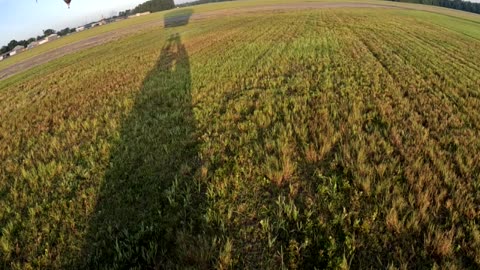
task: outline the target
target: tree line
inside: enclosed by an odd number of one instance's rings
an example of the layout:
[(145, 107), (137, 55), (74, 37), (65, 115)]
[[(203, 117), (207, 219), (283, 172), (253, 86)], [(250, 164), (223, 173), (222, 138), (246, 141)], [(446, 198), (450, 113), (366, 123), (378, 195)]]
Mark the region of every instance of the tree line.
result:
[[(131, 9), (119, 12), (118, 16), (111, 17), (113, 18), (122, 17), (126, 17), (133, 14), (147, 12), (156, 12), (175, 8), (176, 6), (173, 0), (150, 0), (136, 6), (134, 9)], [(3, 54), (10, 51), (16, 47), (16, 46), (21, 45), (25, 47), (29, 45), (30, 43), (41, 40), (46, 37), (50, 35), (55, 33), (59, 35), (59, 36), (63, 36), (73, 32), (75, 32), (75, 28), (68, 28), (58, 31), (51, 29), (44, 30), (42, 35), (25, 40), (19, 40), (21, 41), (14, 40), (10, 41), (6, 46), (1, 47), (0, 54)], [(180, 7), (189, 6), (215, 2), (232, 1), (230, 0), (199, 0), (179, 5), (177, 6)]]
[(389, 1), (400, 2), (415, 3), (422, 4), (438, 6), (443, 7), (460, 10), (475, 13), (480, 14), (480, 3), (477, 3), (460, 0), (391, 0)]
[(70, 28), (68, 27), (59, 31), (52, 29), (43, 30), (43, 35), (40, 35), (36, 37), (32, 37), (28, 39), (24, 40), (12, 40), (6, 45), (1, 47), (0, 50), (0, 54), (3, 54), (12, 50), (17, 46), (20, 45), (24, 47), (25, 47), (32, 43), (33, 42), (39, 41), (52, 34), (57, 34), (60, 36), (64, 36), (70, 33), (75, 32), (75, 28)]
[(154, 12), (166, 10), (175, 8), (175, 4), (173, 0), (151, 0), (140, 4), (134, 8), (133, 13)]
[(179, 7), (184, 7), (197, 5), (209, 3), (221, 2), (230, 1), (234, 1), (232, 0), (196, 0), (198, 1), (189, 2), (182, 4), (176, 5)]
[(124, 11), (119, 12), (119, 17), (126, 17), (133, 14), (147, 12), (156, 12), (175, 8), (175, 4), (173, 0), (150, 0), (138, 5), (133, 9), (129, 9)]
[(233, 1), (231, 0), (200, 0), (189, 2), (183, 4), (175, 5), (174, 0), (150, 0), (141, 4), (140, 4), (133, 9), (122, 11), (119, 14), (120, 17), (124, 17), (138, 13), (149, 12), (156, 12), (175, 8), (176, 7), (183, 7), (196, 5), (208, 3), (228, 1)]

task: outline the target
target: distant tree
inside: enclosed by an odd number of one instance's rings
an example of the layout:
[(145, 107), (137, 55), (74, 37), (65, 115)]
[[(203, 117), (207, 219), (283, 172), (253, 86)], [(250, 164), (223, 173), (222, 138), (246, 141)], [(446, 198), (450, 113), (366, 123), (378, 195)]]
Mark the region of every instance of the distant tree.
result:
[(25, 40), (22, 40), (18, 41), (17, 45), (20, 45), (26, 47), (28, 44), (29, 43)]
[(51, 29), (46, 29), (48, 30), (43, 30), (43, 32), (44, 36), (48, 36), (52, 34), (55, 34), (56, 32), (55, 30)]
[(8, 45), (8, 49), (9, 51), (11, 50), (18, 45), (18, 42), (16, 40), (12, 40), (8, 43), (7, 47)]
[(29, 44), (36, 41), (36, 38), (33, 38), (33, 37), (27, 40), (28, 45)]
[(0, 54), (3, 54), (9, 51), (9, 50), (8, 46), (2, 46), (0, 50)]
[(63, 29), (58, 32), (58, 35), (63, 36), (64, 36), (71, 32), (71, 30), (68, 26), (67, 28)]
[[(196, 0), (198, 1), (186, 2), (187, 3), (176, 5), (179, 7), (184, 7), (197, 5), (201, 4), (210, 3), (219, 2), (232, 1), (234, 0)], [(391, 0), (394, 1), (396, 0)]]
[(137, 6), (133, 11), (133, 13), (154, 12), (175, 8), (175, 4), (173, 0), (150, 0), (148, 1), (143, 3)]
[(133, 10), (127, 9), (129, 10), (121, 11), (120, 10), (118, 17), (126, 17), (132, 14), (133, 12)]
[(439, 6), (454, 9), (480, 14), (480, 3), (476, 3), (467, 1), (459, 0), (392, 0), (390, 1), (401, 2), (416, 3), (430, 5)]

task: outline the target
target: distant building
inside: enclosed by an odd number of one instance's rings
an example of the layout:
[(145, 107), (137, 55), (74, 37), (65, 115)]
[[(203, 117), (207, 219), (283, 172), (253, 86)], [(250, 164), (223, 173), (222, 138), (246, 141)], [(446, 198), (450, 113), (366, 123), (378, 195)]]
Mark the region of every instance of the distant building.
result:
[(45, 38), (48, 42), (50, 42), (59, 38), (60, 37), (56, 34), (53, 34), (49, 35), (49, 36)]
[(1, 62), (4, 58), (4, 56), (2, 55), (0, 55), (0, 60)]
[(128, 18), (138, 17), (140, 16), (144, 16), (149, 14), (152, 12), (145, 12), (141, 13), (137, 13), (133, 15), (128, 16)]
[(1, 55), (0, 56), (1, 60), (0, 61), (6, 59), (10, 56), (8, 52), (6, 53), (5, 53)]
[(44, 44), (48, 42), (48, 39), (44, 38), (46, 39), (43, 39), (39, 41), (38, 40), (38, 45), (40, 45)]
[(77, 28), (76, 27), (76, 32), (80, 32), (85, 30), (86, 29), (85, 26), (81, 26)]
[(32, 41), (29, 45), (28, 43), (27, 49), (31, 49), (39, 45), (39, 42), (35, 41), (33, 43)]
[(100, 20), (102, 21), (95, 22), (90, 24), (88, 28), (91, 28), (104, 25), (108, 23), (107, 22), (105, 19)]
[(8, 53), (10, 57), (11, 56), (15, 55), (25, 50), (25, 47), (20, 45), (18, 45)]

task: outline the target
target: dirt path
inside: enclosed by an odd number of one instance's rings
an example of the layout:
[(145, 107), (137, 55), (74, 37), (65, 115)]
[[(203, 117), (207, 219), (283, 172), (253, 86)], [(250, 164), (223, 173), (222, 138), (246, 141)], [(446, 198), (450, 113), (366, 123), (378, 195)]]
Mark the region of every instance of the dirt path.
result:
[(0, 80), (10, 77), (18, 73), (61, 57), (71, 53), (113, 41), (130, 34), (140, 31), (149, 27), (159, 26), (163, 26), (163, 21), (157, 22), (153, 22), (145, 23), (114, 31), (101, 34), (73, 43), (64, 46), (24, 60), (0, 71)]
[[(82, 50), (107, 43), (133, 33), (152, 27), (159, 27), (164, 26), (164, 20), (159, 20), (135, 25), (115, 31), (105, 33), (55, 49), (22, 61), (6, 68), (0, 71), (0, 80), (5, 79), (21, 72), (74, 52)], [(214, 17), (233, 15), (249, 12), (280, 11), (327, 8), (396, 8), (390, 6), (375, 4), (351, 3), (346, 2), (344, 3), (303, 3), (281, 4), (267, 5), (214, 11), (191, 15), (190, 20), (199, 20)], [(184, 18), (181, 17), (167, 19), (166, 23), (173, 23)]]

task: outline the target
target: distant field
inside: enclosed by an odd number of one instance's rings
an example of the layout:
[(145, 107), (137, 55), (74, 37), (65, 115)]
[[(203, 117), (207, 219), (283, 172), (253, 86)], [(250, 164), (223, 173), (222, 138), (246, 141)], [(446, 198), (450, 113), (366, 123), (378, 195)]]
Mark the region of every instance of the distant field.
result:
[[(0, 81), (0, 269), (212, 269), (349, 269), (419, 269), (480, 268), (480, 35), (475, 16), (462, 17), (441, 15), (442, 9), (427, 7), (436, 13), (415, 10), (347, 7), (322, 9), (228, 13), (240, 5), (254, 5), (251, 1), (217, 4), (229, 15), (190, 20), (193, 16), (212, 10), (212, 5), (155, 14), (144, 18), (160, 20), (181, 14), (181, 20), (73, 54)], [(264, 1), (273, 4), (293, 1)]]
[[(48, 43), (5, 60), (0, 61), (0, 70), (4, 69), (18, 63), (39, 55), (85, 39), (94, 37), (99, 35), (118, 30), (123, 29), (137, 25), (148, 24), (162, 19), (169, 11), (153, 13), (147, 16), (138, 17), (94, 28), (67, 36), (55, 41)], [(326, 0), (314, 0), (310, 1), (294, 0), (245, 0), (243, 1), (238, 1), (214, 3), (195, 6), (187, 9), (192, 9), (194, 13), (200, 13), (233, 9), (284, 4), (299, 3), (336, 3), (336, 1)], [(347, 3), (366, 3), (411, 9), (415, 10), (426, 11), (470, 20), (476, 24), (480, 22), (480, 16), (474, 14), (456, 10), (431, 6), (387, 1), (369, 0), (354, 0)], [(479, 27), (475, 27), (477, 32)]]

